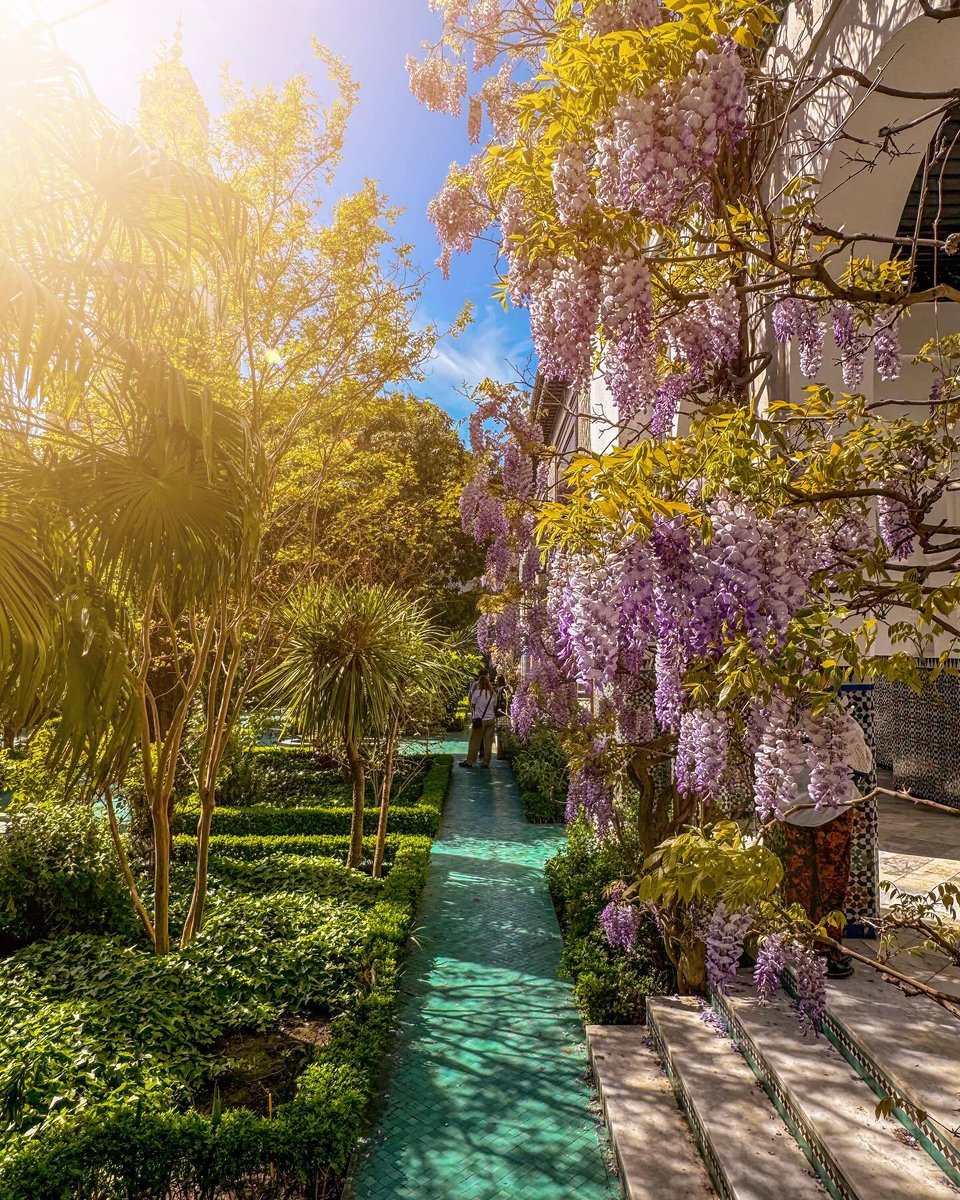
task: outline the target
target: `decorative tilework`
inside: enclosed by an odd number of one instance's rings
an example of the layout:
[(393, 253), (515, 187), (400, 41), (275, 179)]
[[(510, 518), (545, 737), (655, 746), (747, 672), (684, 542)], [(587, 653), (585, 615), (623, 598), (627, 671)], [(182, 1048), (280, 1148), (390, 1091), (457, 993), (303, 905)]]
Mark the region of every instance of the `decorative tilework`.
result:
[(516, 787), (507, 765), (495, 762), (490, 770), (455, 771), (439, 837), (434, 844), (415, 943), (404, 978), (400, 1030), (378, 1125), (347, 1194), (354, 1200), (612, 1200), (620, 1190), (607, 1165), (593, 1089), (587, 1080), (583, 1028), (573, 1004), (570, 985), (559, 977), (561, 938), (543, 874), (544, 861), (555, 853), (565, 836), (560, 828), (528, 824), (522, 816)]
[[(873, 937), (873, 924), (879, 916), (879, 886), (878, 813), (876, 801), (870, 800), (856, 808), (852, 839), (851, 871), (845, 907), (848, 919), (847, 937)], [(869, 684), (850, 684), (842, 689), (849, 710), (861, 726), (868, 744), (874, 750), (876, 742), (874, 719), (874, 686)], [(876, 787), (876, 765), (868, 775), (858, 777), (858, 785), (863, 796)]]
[[(876, 685), (876, 701), (878, 733), (878, 764), (894, 772), (894, 787), (920, 797), (960, 808), (960, 676), (942, 673), (937, 679), (928, 681), (920, 693), (916, 694), (904, 684), (880, 682)], [(919, 659), (920, 668), (932, 668), (937, 660)], [(960, 659), (950, 659), (947, 665), (960, 669)]]

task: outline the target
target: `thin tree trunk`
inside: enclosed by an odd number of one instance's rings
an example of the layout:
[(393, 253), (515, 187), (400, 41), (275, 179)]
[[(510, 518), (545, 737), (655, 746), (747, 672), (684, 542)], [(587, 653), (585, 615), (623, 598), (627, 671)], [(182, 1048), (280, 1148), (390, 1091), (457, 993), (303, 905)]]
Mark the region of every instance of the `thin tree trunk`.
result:
[(124, 847), (110, 792), (108, 788), (104, 793), (111, 835), (121, 869), (135, 909), (152, 943), (156, 944), (156, 937), (152, 922), (140, 896), (138, 887)]
[(353, 788), (353, 803), (349, 851), (346, 863), (347, 867), (356, 868), (361, 861), (363, 850), (365, 783), (365, 772), (362, 758), (352, 743), (347, 743), (347, 754)]
[(381, 877), (383, 864), (393, 777), (394, 773), (396, 748), (399, 729), (399, 718), (395, 716), (389, 732), (386, 745), (384, 772), (375, 849), (372, 870), (373, 877), (377, 878)]
[(154, 944), (158, 955), (169, 953), (170, 948), (169, 927), (170, 905), (171, 827), (167, 797), (160, 797), (152, 807), (152, 817), (154, 837), (154, 925), (155, 933)]
[(214, 809), (214, 797), (203, 790), (201, 794), (201, 811), (197, 827), (197, 853), (194, 888), (190, 906), (184, 925), (180, 942), (181, 948), (185, 948), (200, 929), (202, 925), (207, 893), (210, 839)]

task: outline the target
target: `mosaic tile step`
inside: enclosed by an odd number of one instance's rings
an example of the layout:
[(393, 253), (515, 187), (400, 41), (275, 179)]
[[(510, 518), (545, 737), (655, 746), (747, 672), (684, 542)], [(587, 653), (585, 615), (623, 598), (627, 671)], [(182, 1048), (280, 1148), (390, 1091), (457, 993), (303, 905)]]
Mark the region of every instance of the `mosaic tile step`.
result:
[(744, 1055), (813, 1158), (833, 1195), (844, 1200), (957, 1200), (957, 1189), (927, 1151), (907, 1133), (896, 1117), (876, 1118), (877, 1095), (825, 1037), (801, 1036), (790, 1000), (783, 993), (768, 1005), (761, 1006), (751, 985), (738, 982), (729, 995), (716, 1001)]
[(692, 998), (672, 997), (649, 1002), (647, 1013), (647, 1025), (721, 1200), (769, 1200), (777, 1195), (797, 1200), (825, 1200), (825, 1189), (734, 1043), (703, 1018), (713, 1016)]
[(872, 1081), (878, 1092), (895, 1097), (903, 1111), (902, 1120), (911, 1132), (925, 1141), (932, 1155), (940, 1155), (954, 1182), (960, 1182), (960, 1021), (922, 996), (909, 996), (870, 970), (861, 968), (848, 980), (828, 982), (828, 1010), (826, 1033), (850, 1062)]
[(643, 1026), (587, 1026), (588, 1049), (607, 1124), (619, 1166), (622, 1186), (626, 1200), (709, 1200), (716, 1195), (690, 1133), (677, 1106), (674, 1091)]

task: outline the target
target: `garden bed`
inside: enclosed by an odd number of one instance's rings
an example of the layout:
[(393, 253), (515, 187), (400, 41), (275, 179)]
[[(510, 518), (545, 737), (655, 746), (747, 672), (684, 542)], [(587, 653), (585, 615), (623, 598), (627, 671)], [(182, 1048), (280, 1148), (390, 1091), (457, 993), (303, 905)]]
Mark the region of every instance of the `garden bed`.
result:
[[(212, 838), (209, 911), (204, 929), (187, 949), (159, 959), (130, 937), (79, 934), (37, 942), (0, 962), (0, 1039), (5, 1047), (0, 1073), (4, 1131), (0, 1140), (0, 1199), (5, 1200), (135, 1197), (321, 1196), (333, 1193), (362, 1128), (391, 1028), (403, 954), (428, 865), (431, 833), (437, 829), (452, 760), (438, 757), (425, 773), (415, 805), (422, 833), (390, 833), (384, 879), (341, 866), (348, 839), (340, 833), (303, 833), (317, 827), (316, 806), (254, 806), (229, 810), (256, 814), (257, 833), (218, 833)], [(187, 855), (190, 836), (177, 837), (177, 853)], [(302, 778), (301, 799), (319, 794)]]
[(548, 728), (540, 726), (533, 731), (524, 743), (508, 734), (505, 743), (505, 755), (514, 774), (520, 794), (521, 806), (526, 819), (532, 823), (563, 823), (565, 819), (567, 794), (569, 781), (567, 760), (556, 737)]

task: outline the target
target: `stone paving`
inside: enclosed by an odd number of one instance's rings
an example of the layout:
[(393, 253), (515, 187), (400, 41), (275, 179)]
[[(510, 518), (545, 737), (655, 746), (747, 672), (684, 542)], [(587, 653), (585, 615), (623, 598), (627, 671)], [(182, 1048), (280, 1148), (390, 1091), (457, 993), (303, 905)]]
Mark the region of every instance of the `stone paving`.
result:
[[(878, 800), (879, 826), (879, 861), (881, 881), (888, 880), (904, 892), (925, 893), (940, 883), (951, 882), (960, 885), (960, 812), (953, 813), (925, 807), (897, 797), (881, 796)], [(960, 997), (960, 970), (940, 954), (906, 950), (888, 960), (893, 967), (946, 993)], [(908, 947), (922, 939), (903, 930), (899, 939), (901, 946)], [(892, 779), (883, 773), (877, 773), (882, 786), (892, 786)], [(870, 953), (871, 943), (855, 943), (855, 948)], [(881, 904), (888, 903), (885, 892), (881, 892)]]
[(455, 768), (405, 977), (397, 1047), (389, 1065), (380, 1120), (348, 1194), (357, 1200), (612, 1200), (620, 1191), (608, 1165), (605, 1140), (586, 1071), (583, 1030), (567, 984), (558, 978), (560, 935), (542, 871), (563, 835), (557, 828), (526, 823), (509, 769), (496, 761), (490, 770)]

